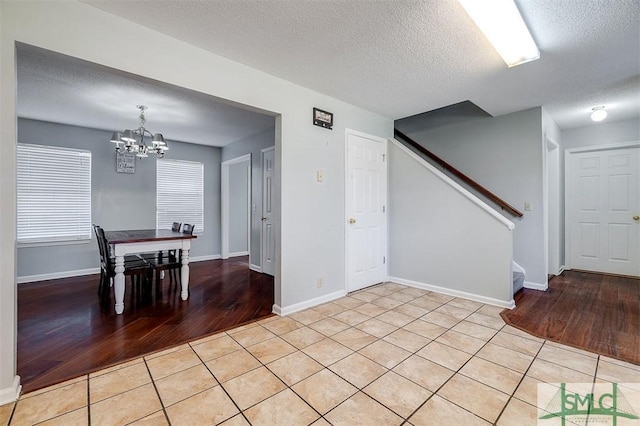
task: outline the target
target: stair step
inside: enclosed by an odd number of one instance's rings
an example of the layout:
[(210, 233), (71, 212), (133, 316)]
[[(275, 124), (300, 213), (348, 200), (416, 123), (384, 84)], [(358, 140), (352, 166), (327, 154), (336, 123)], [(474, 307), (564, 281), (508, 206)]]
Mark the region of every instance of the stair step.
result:
[(513, 272), (513, 292), (514, 294), (525, 286), (524, 285), (525, 276), (523, 273), (519, 272)]

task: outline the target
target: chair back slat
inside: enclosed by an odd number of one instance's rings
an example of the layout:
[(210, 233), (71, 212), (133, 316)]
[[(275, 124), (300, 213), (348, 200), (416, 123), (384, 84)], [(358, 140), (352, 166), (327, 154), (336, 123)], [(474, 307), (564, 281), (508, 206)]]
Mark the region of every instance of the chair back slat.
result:
[(177, 232), (179, 232), (181, 227), (182, 223), (178, 222), (173, 222), (172, 227), (172, 231)]

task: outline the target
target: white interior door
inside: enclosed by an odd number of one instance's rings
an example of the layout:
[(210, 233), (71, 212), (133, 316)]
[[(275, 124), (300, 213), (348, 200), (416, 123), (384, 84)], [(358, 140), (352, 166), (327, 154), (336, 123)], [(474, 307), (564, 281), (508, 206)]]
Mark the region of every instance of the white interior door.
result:
[(262, 272), (273, 276), (275, 273), (275, 238), (273, 222), (275, 218), (273, 214), (273, 196), (275, 148), (269, 148), (262, 151), (262, 181), (263, 185), (262, 202), (262, 218), (261, 264)]
[(568, 228), (570, 247), (570, 268), (609, 273), (636, 276), (640, 276), (640, 195), (640, 146), (618, 149), (604, 149), (585, 152), (567, 152), (567, 178), (566, 183)]
[(354, 291), (384, 281), (387, 276), (387, 221), (386, 214), (387, 192), (387, 140), (352, 131), (347, 131), (346, 150), (346, 197), (347, 291)]

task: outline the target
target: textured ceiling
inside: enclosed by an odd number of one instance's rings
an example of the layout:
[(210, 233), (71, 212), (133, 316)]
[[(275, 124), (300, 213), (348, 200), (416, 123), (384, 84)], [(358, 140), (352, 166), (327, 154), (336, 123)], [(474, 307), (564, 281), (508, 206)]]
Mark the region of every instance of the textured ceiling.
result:
[(537, 106), (545, 106), (561, 127), (567, 129), (591, 124), (587, 115), (594, 105), (607, 105), (610, 122), (640, 115), (640, 2), (636, 0), (515, 0), (541, 51), (541, 59), (509, 69), (488, 43), (456, 0), (348, 0), (300, 0), (124, 1), (116, 0), (83, 2), (229, 58), (386, 116), (397, 119), (468, 100), (495, 116)]
[(17, 48), (17, 77), (18, 81), (17, 114), (21, 117), (115, 131), (137, 128), (139, 112), (136, 106), (142, 104), (147, 106), (145, 127), (154, 133), (162, 133), (168, 139), (214, 146), (223, 146), (271, 127), (275, 126), (275, 119), (270, 116), (242, 109), (211, 96), (144, 78), (28, 45), (19, 44)]
[[(509, 69), (478, 30), (456, 0), (310, 0), (92, 1), (88, 4), (237, 61), (394, 119), (411, 116), (468, 100), (493, 116), (543, 105), (563, 129), (596, 124), (588, 119), (592, 106), (605, 105), (609, 113), (608, 122), (640, 117), (640, 0), (516, 0), (540, 50), (542, 59)], [(21, 44), (18, 50), (18, 115), (25, 117), (112, 130), (133, 127), (137, 122), (137, 103), (148, 105), (147, 124), (153, 132), (162, 132), (169, 139), (221, 146), (273, 126), (274, 118), (236, 107), (227, 101)]]

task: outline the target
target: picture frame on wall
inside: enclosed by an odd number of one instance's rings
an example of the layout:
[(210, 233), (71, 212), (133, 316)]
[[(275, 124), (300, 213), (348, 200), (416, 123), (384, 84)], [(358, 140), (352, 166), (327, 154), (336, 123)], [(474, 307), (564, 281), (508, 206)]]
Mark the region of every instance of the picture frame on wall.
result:
[(333, 113), (319, 109), (314, 107), (313, 110), (313, 124), (327, 129), (332, 130), (333, 122)]
[(131, 153), (116, 153), (116, 172), (121, 173), (127, 173), (131, 174), (135, 173), (135, 162), (136, 158), (135, 154)]

